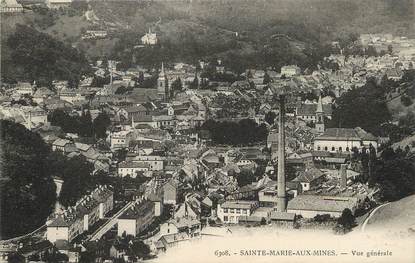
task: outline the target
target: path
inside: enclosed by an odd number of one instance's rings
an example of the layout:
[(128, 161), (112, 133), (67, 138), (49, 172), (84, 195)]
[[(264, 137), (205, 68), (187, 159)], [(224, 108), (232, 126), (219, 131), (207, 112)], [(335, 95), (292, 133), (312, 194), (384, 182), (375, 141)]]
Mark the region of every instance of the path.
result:
[(107, 222), (100, 227), (85, 240), (88, 241), (94, 241), (99, 239), (113, 227), (118, 221), (118, 217), (120, 216), (127, 210), (135, 203), (135, 201), (131, 201), (110, 218)]
[(377, 211), (379, 209), (384, 206), (385, 206), (390, 203), (389, 202), (384, 204), (383, 204), (377, 207), (372, 211), (370, 212), (368, 217), (365, 220), (361, 227), (361, 232), (364, 232), (367, 224), (368, 224), (368, 223), (370, 219)]

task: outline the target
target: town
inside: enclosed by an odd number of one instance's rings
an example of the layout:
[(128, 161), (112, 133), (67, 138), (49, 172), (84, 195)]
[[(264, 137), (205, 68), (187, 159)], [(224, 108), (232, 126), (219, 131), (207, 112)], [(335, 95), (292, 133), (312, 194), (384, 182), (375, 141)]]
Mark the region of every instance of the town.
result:
[[(9, 226), (22, 227), (22, 232), (9, 230), (1, 242), (0, 262), (136, 262), (155, 258), (184, 243), (196, 242), (208, 235), (222, 236), (246, 228), (271, 227), (277, 229), (330, 229), (335, 234), (344, 234), (366, 225), (376, 207), (415, 193), (413, 185), (397, 191), (402, 182), (414, 183), (414, 177), (395, 182), (387, 176), (389, 158), (400, 158), (402, 169), (408, 158), (413, 161), (415, 145), (413, 113), (402, 110), (410, 107), (415, 96), (415, 39), (389, 34), (361, 34), (352, 44), (363, 48), (353, 53), (336, 40), (330, 43), (333, 52), (314, 70), (302, 68), (294, 63), (279, 67), (250, 67), (236, 73), (221, 57), (211, 60), (198, 59), (195, 63), (161, 61), (155, 68), (137, 62), (127, 68), (120, 66), (123, 62), (104, 57), (89, 63), (94, 73), (82, 75), (78, 83), (56, 77), (49, 86), (35, 81), (8, 82), (2, 78), (0, 104), (2, 139), (11, 158), (17, 153), (23, 161), (27, 160), (27, 167), (15, 168), (15, 161), (6, 162), (6, 171), (14, 171), (0, 179), (1, 189), (24, 189), (44, 200), (43, 213), (45, 221), (38, 217), (30, 228), (17, 220)], [(50, 177), (42, 180), (40, 192), (33, 193), (31, 179), (21, 179), (15, 188), (8, 187), (18, 173), (39, 167), (30, 158), (43, 162)], [(137, 48), (145, 48), (162, 43), (155, 29), (149, 28), (146, 34), (136, 37), (141, 42)], [(7, 0), (2, 3), (2, 13), (23, 13), (22, 4)], [(90, 30), (81, 35), (84, 41), (97, 38), (107, 38), (108, 31)], [(64, 9), (71, 1), (47, 0), (48, 9)], [(367, 105), (369, 109), (364, 112), (356, 104)], [(399, 118), (387, 118), (388, 113)]]

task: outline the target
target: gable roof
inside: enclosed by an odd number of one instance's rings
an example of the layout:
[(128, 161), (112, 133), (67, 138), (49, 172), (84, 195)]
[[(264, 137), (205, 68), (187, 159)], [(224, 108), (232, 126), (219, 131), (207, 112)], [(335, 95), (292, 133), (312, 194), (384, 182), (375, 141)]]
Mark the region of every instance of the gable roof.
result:
[(299, 175), (292, 181), (305, 182), (310, 183), (315, 180), (320, 178), (324, 175), (322, 171), (319, 169), (315, 168), (311, 168), (311, 169), (299, 173)]
[(363, 130), (363, 129), (359, 127), (354, 129), (352, 128), (329, 128), (324, 131), (324, 133), (317, 137), (316, 140), (341, 140), (354, 141), (367, 140), (371, 140), (376, 141), (376, 137), (369, 133)]
[(341, 212), (347, 208), (351, 209), (357, 204), (358, 198), (354, 197), (336, 197), (332, 196), (312, 195), (308, 195), (302, 194), (304, 195), (299, 195), (294, 198), (288, 202), (287, 210), (306, 210), (311, 211), (334, 212)]
[[(297, 107), (297, 115), (301, 115), (299, 116), (306, 115), (316, 115), (316, 113), (318, 109), (318, 104), (303, 104), (305, 103), (301, 104)], [(321, 104), (322, 108), (323, 111), (326, 116), (331, 116), (332, 114), (332, 105), (330, 104)]]

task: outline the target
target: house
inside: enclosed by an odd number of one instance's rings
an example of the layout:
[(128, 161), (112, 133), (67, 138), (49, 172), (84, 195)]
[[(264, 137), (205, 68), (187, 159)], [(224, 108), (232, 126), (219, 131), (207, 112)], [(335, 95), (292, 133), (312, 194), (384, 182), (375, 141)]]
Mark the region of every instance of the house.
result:
[(147, 33), (142, 37), (141, 38), (141, 42), (145, 45), (156, 45), (158, 40), (157, 38), (157, 34), (152, 32), (151, 33), (151, 29), (149, 29), (148, 33)]
[(113, 209), (113, 192), (105, 186), (98, 186), (92, 193), (81, 198), (73, 207), (68, 207), (62, 214), (55, 213), (47, 220), (46, 224), (47, 228), (46, 233), (46, 237), (50, 242), (54, 243), (58, 240), (65, 240), (70, 242), (79, 235), (88, 230), (90, 226), (94, 225), (99, 219), (103, 219), (105, 214), (106, 214)]
[(52, 143), (52, 150), (55, 151), (59, 151), (64, 153), (65, 154), (78, 151), (77, 150), (77, 149), (74, 142), (70, 140), (64, 139), (60, 139), (60, 138), (58, 139)]
[(27, 128), (30, 129), (35, 125), (43, 124), (47, 124), (48, 123), (47, 116), (47, 112), (40, 107), (38, 106), (34, 107), (28, 106), (21, 106), (21, 111), (25, 120)]
[(118, 176), (122, 177), (129, 176), (133, 178), (138, 177), (136, 176), (140, 173), (149, 171), (150, 164), (143, 162), (131, 162), (123, 161), (125, 162), (121, 162), (118, 166)]
[(348, 197), (330, 196), (316, 195), (302, 194), (304, 195), (299, 195), (288, 202), (287, 209), (287, 213), (293, 213), (297, 215), (300, 215), (305, 218), (313, 218), (317, 215), (328, 214), (332, 217), (336, 218), (340, 217), (344, 209), (349, 208), (353, 213), (359, 204), (359, 199), (356, 197)]
[(199, 236), (200, 235), (201, 227), (201, 223), (198, 219), (189, 217), (181, 217), (179, 218), (171, 219), (168, 221), (160, 225), (160, 234), (161, 236), (180, 233), (187, 233), (191, 237)]
[(176, 205), (178, 196), (178, 184), (174, 179), (170, 180), (165, 184), (163, 186), (163, 204), (169, 204)]
[(120, 242), (116, 241), (111, 245), (109, 252), (110, 257), (115, 259), (124, 258), (125, 255), (126, 257), (129, 247), (124, 242)]
[(227, 201), (222, 204), (218, 204), (217, 211), (217, 215), (220, 220), (225, 223), (237, 224), (239, 221), (239, 217), (242, 216), (250, 216), (259, 205), (258, 202), (254, 201), (245, 201), (237, 200), (235, 201)]
[(15, 0), (1, 0), (0, 9), (0, 13), (16, 13), (23, 12), (23, 6), (20, 4)]
[(118, 113), (119, 116), (123, 116), (124, 119), (128, 121), (128, 123), (131, 123), (132, 119), (141, 116), (149, 115), (149, 110), (144, 106), (140, 104), (138, 105), (129, 107), (121, 108)]
[(110, 146), (112, 150), (120, 149), (128, 147), (130, 142), (134, 137), (134, 133), (132, 131), (128, 130), (123, 130), (121, 131), (115, 132), (111, 132), (110, 135)]
[(272, 224), (277, 225), (281, 225), (293, 227), (296, 219), (296, 215), (293, 213), (280, 212), (276, 211), (272, 211), (271, 213), (270, 220)]
[(299, 172), (299, 175), (292, 181), (301, 183), (302, 189), (304, 191), (308, 191), (317, 187), (324, 181), (324, 174), (320, 169), (314, 168), (307, 169), (309, 170)]
[(34, 91), (34, 88), (30, 83), (26, 82), (19, 82), (15, 85), (15, 89), (14, 92), (20, 95), (28, 95), (32, 96)]
[(53, 9), (65, 8), (70, 6), (72, 2), (72, 0), (46, 0), (46, 4), (48, 8)]
[(70, 244), (67, 240), (57, 240), (54, 244), (54, 248), (60, 253), (67, 256), (68, 258), (68, 262), (71, 263), (75, 263), (79, 262), (81, 249), (80, 247), (75, 247)]
[(162, 194), (159, 190), (157, 193), (150, 193), (148, 196), (148, 200), (149, 200), (154, 203), (155, 211), (155, 216), (161, 216), (163, 212), (163, 199)]
[(162, 171), (164, 168), (164, 157), (156, 155), (137, 155), (135, 156), (131, 158), (128, 157), (126, 161), (141, 162), (149, 165), (149, 171)]
[(48, 253), (52, 251), (53, 247), (53, 245), (50, 241), (46, 240), (41, 240), (43, 241), (35, 242), (31, 243), (22, 247), (22, 248), (17, 251), (19, 256), (21, 256), (21, 261), (18, 262), (32, 262), (32, 260), (37, 258), (40, 260), (45, 260)]
[[(258, 193), (258, 199), (261, 206), (269, 207), (273, 207), (277, 206), (278, 202), (277, 182), (275, 181), (270, 181), (270, 179), (266, 177), (263, 178), (264, 182), (262, 183), (264, 186)], [(286, 182), (286, 191), (288, 196), (290, 197), (294, 197), (298, 195), (298, 194), (302, 192), (301, 184), (297, 182)]]
[(124, 234), (129, 235), (136, 236), (145, 230), (150, 225), (154, 222), (155, 218), (155, 207), (152, 201), (146, 200), (138, 200), (118, 218), (118, 236), (122, 236)]
[(39, 104), (44, 102), (47, 99), (55, 95), (55, 93), (46, 87), (40, 87), (42, 88), (38, 88), (33, 95), (33, 101)]
[(188, 234), (184, 232), (180, 232), (182, 233), (171, 234), (165, 235), (160, 238), (157, 242), (156, 246), (157, 246), (158, 251), (165, 251), (169, 248), (174, 247), (176, 247), (182, 244), (183, 243), (190, 241), (191, 236), (190, 238), (189, 234)]
[[(307, 104), (305, 103), (301, 103), (301, 104), (297, 106), (295, 111), (296, 117), (297, 119), (302, 120), (308, 123), (315, 123), (317, 120), (317, 115), (318, 103)], [(322, 104), (322, 108), (324, 117), (331, 119), (332, 117), (332, 104)]]
[(365, 131), (362, 128), (358, 127), (353, 129), (351, 128), (329, 128), (325, 130), (322, 134), (314, 139), (314, 150), (317, 151), (336, 152), (340, 152), (351, 153), (352, 149), (356, 147), (360, 151), (364, 148), (368, 149), (371, 144), (376, 150), (378, 146), (377, 138), (370, 133)]
[(191, 201), (195, 201), (194, 199), (192, 200), (187, 200), (179, 206), (179, 208), (175, 211), (174, 216), (174, 218), (200, 218), (200, 203), (197, 199), (197, 204)]
[(301, 70), (298, 66), (294, 65), (288, 65), (290, 66), (285, 66), (281, 67), (281, 76), (290, 77), (294, 76), (299, 75), (301, 74)]

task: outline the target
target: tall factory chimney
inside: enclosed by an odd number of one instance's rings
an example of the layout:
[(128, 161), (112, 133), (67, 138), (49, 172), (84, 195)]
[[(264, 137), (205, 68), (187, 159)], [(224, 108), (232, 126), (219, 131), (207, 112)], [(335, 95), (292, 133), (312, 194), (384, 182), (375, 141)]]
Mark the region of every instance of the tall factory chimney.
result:
[(278, 171), (277, 182), (278, 204), (278, 212), (286, 212), (286, 189), (285, 166), (285, 131), (284, 127), (285, 107), (285, 95), (280, 94), (279, 97), (280, 108), (279, 111), (279, 126), (278, 149)]

